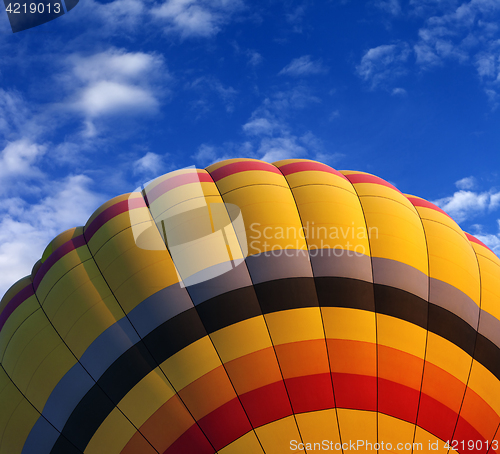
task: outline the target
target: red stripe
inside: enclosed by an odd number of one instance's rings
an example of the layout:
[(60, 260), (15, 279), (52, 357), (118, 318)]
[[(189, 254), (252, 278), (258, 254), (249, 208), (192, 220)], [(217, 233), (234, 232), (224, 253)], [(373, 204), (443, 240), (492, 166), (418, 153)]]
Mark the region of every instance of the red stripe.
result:
[(109, 207), (99, 214), (84, 231), (85, 237), (87, 238), (88, 242), (98, 230), (106, 223), (113, 218), (127, 211), (138, 208), (147, 208), (145, 201), (142, 197), (134, 197), (117, 203)]
[(221, 449), (246, 433), (253, 430), (238, 398), (235, 398), (213, 411), (198, 421), (201, 428), (216, 450)]
[(25, 301), (29, 298), (34, 295), (33, 285), (28, 285), (16, 294), (9, 302), (4, 309), (0, 314), (0, 332), (7, 320), (14, 311)]
[[(335, 408), (332, 394), (329, 373), (286, 379), (286, 390), (283, 381), (276, 382), (243, 394), (203, 417), (198, 423), (217, 451), (251, 430), (246, 414), (254, 428), (279, 420), (293, 414), (288, 398), (287, 391), (294, 406), (294, 413), (309, 412), (331, 408)], [(418, 425), (443, 440), (451, 439), (458, 417), (457, 413), (438, 401), (410, 387), (384, 379), (378, 378), (378, 411), (414, 424), (418, 407)], [(377, 411), (377, 381), (375, 377), (352, 374), (332, 373), (337, 404), (337, 408), (346, 408), (360, 410)], [(205, 450), (206, 440), (200, 436), (199, 440), (202, 444), (200, 449), (191, 440), (198, 436), (196, 424), (183, 434), (164, 453), (213, 453)], [(455, 439), (460, 440), (464, 439), (485, 440), (470, 423), (464, 420), (457, 427)], [(317, 385), (324, 390), (318, 392)], [(246, 413), (241, 409), (240, 400)]]
[[(163, 454), (213, 454), (215, 451), (201, 430), (198, 425), (194, 424), (169, 447), (165, 450)], [(165, 424), (175, 424), (175, 421), (165, 421)]]
[(44, 263), (43, 263), (34, 277), (33, 284), (36, 292), (42, 280), (47, 273), (54, 264), (63, 257), (72, 251), (87, 244), (83, 235), (79, 235), (65, 243), (51, 253)]
[(335, 404), (334, 401), (331, 376), (328, 372), (323, 374), (311, 375), (291, 378), (285, 380), (288, 392), (294, 413), (299, 413), (315, 411), (334, 408)]
[(285, 417), (291, 415), (292, 411), (286, 390), (282, 381), (279, 381), (251, 391), (241, 395), (240, 398), (244, 408), (248, 415), (253, 427), (258, 427)]
[(417, 424), (424, 429), (438, 437), (442, 440), (450, 440), (457, 422), (457, 413), (442, 403), (427, 395), (422, 392), (420, 403)]
[(207, 173), (200, 173), (194, 172), (192, 173), (187, 173), (178, 175), (173, 177), (166, 180), (154, 187), (151, 191), (147, 191), (146, 195), (148, 203), (150, 206), (157, 198), (171, 190), (182, 186), (190, 183), (213, 182), (212, 177)]
[(350, 174), (346, 175), (347, 179), (353, 184), (362, 183), (369, 183), (381, 185), (385, 186), (397, 191), (397, 192), (402, 193), (396, 187), (381, 178), (372, 175), (362, 174)]
[(332, 373), (335, 396), (337, 407), (372, 411), (376, 411), (377, 407), (377, 384), (376, 377), (341, 373)]
[(343, 174), (336, 170), (324, 164), (316, 162), (308, 161), (304, 161), (302, 162), (298, 162), (286, 164), (280, 167), (279, 168), (284, 175), (288, 175), (299, 172), (308, 171), (320, 171), (330, 173), (349, 181)]
[(414, 424), (416, 423), (419, 401), (419, 391), (404, 385), (381, 378), (378, 378), (378, 411)]
[(272, 165), (264, 162), (258, 161), (241, 161), (239, 162), (235, 162), (221, 167), (211, 172), (210, 174), (214, 181), (218, 181), (228, 176), (238, 173), (246, 171), (266, 171), (274, 173), (281, 175), (281, 171)]
[[(487, 448), (490, 444), (486, 445), (486, 439), (470, 424), (460, 415), (453, 439), (458, 442), (457, 450), (461, 452), (470, 453), (484, 454), (487, 452)], [(466, 448), (462, 450), (462, 444)], [(491, 437), (493, 437), (494, 433), (491, 433)], [(474, 449), (469, 449), (471, 445)]]
[(434, 204), (426, 200), (421, 199), (413, 197), (407, 197), (414, 206), (417, 206), (429, 208), (439, 212), (445, 215), (451, 219), (453, 219), (446, 212)]

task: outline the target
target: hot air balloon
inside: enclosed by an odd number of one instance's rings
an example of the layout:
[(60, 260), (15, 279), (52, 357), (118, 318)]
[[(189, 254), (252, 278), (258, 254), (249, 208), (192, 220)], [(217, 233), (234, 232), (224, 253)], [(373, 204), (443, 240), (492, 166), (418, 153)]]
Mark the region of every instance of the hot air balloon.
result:
[(51, 242), (30, 275), (16, 283), (0, 302), (0, 454), (265, 454), (336, 452), (444, 453), (452, 449), (464, 454), (499, 452), (500, 394), (500, 260), (487, 246), (463, 231), (442, 209), (420, 198), (404, 194), (383, 179), (362, 172), (338, 171), (321, 163), (305, 160), (284, 160), (272, 164), (250, 159), (231, 159), (200, 169), (183, 169), (161, 177), (131, 193), (114, 198), (99, 208), (83, 226), (62, 233)]

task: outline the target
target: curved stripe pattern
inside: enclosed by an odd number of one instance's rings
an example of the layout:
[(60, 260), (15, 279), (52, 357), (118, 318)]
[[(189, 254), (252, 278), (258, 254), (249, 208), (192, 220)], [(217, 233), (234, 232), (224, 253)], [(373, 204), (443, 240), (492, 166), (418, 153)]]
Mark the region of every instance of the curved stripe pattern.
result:
[(482, 242), (462, 231), (446, 213), (426, 200), (403, 193), (382, 179), (362, 172), (338, 171), (318, 162), (289, 159), (272, 164), (248, 159), (232, 159), (201, 169), (183, 169), (156, 179), (141, 191), (114, 198), (95, 211), (85, 226), (69, 230), (52, 241), (30, 275), (14, 285), (0, 302), (0, 454), (137, 454), (222, 454), (334, 451), (402, 451), (445, 452), (447, 440), (455, 440), (458, 452), (485, 452), (498, 451), (500, 415), (500, 260)]

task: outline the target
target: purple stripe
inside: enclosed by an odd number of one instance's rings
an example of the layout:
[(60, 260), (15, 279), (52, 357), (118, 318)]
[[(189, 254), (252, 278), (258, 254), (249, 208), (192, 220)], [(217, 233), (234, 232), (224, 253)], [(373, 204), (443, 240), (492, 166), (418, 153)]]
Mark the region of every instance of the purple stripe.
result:
[(0, 314), (0, 332), (9, 317), (15, 310), (18, 307), (26, 300), (30, 297), (34, 295), (33, 285), (28, 285), (15, 295), (9, 302), (4, 309)]
[(68, 241), (52, 252), (40, 268), (34, 277), (33, 284), (36, 291), (44, 277), (52, 266), (59, 260), (70, 252), (87, 244), (85, 237), (89, 239), (107, 222), (114, 217), (131, 209), (140, 208), (147, 208), (143, 198), (135, 198), (122, 201), (106, 209), (96, 217), (85, 231), (85, 235), (80, 235)]
[(36, 292), (43, 278), (47, 273), (52, 266), (59, 260), (70, 252), (87, 244), (82, 234), (70, 240), (62, 245), (54, 251), (52, 253), (42, 265), (36, 274), (34, 278), (33, 284)]
[(89, 242), (92, 237), (103, 225), (113, 218), (123, 213), (132, 209), (141, 208), (147, 208), (147, 207), (143, 198), (132, 198), (117, 203), (111, 206), (106, 209), (95, 218), (85, 230), (85, 235)]

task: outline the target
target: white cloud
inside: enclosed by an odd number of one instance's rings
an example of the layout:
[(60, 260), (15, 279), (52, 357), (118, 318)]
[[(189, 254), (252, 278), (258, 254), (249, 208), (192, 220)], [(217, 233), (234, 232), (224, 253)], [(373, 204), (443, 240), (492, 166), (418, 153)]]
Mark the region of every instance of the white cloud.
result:
[(388, 13), (394, 16), (400, 15), (401, 11), (401, 7), (398, 0), (380, 0), (376, 1), (375, 6)]
[(98, 14), (105, 24), (107, 29), (121, 29), (135, 27), (140, 23), (144, 23), (144, 17), (146, 10), (144, 2), (137, 0), (114, 0), (114, 1), (107, 3), (92, 1), (88, 8), (93, 7), (93, 15)]
[(148, 174), (146, 175), (152, 174), (159, 175), (164, 167), (163, 157), (155, 153), (151, 152), (147, 152), (143, 157), (135, 161), (133, 165), (134, 167), (134, 174)]
[(475, 177), (471, 176), (470, 177), (466, 177), (459, 180), (455, 182), (456, 187), (459, 189), (463, 190), (467, 190), (474, 189), (477, 183)]
[[(27, 137), (34, 138), (47, 128), (47, 124), (40, 124), (40, 118), (35, 118), (32, 106), (25, 100), (21, 94), (13, 90), (5, 90), (0, 88), (0, 134), (7, 140), (15, 140), (21, 137)], [(52, 118), (50, 122), (45, 121), (45, 123), (52, 123)]]
[(231, 18), (234, 13), (242, 9), (243, 5), (242, 1), (238, 0), (166, 0), (163, 4), (150, 10), (153, 16), (164, 23), (166, 32), (178, 34), (182, 39), (196, 37), (210, 37), (216, 35), (221, 29)]
[(36, 261), (40, 259), (45, 248), (54, 237), (66, 229), (85, 224), (88, 218), (105, 198), (91, 190), (92, 180), (85, 175), (73, 175), (46, 188), (46, 195), (37, 205), (30, 205), (19, 198), (2, 199), (0, 206), (0, 295), (4, 294), (12, 284), (24, 276), (30, 274), (32, 268)]
[(488, 53), (482, 53), (476, 56), (476, 68), (478, 73), (480, 77), (496, 78), (498, 73), (498, 63), (499, 57)]
[(71, 66), (72, 76), (86, 82), (94, 82), (103, 80), (126, 81), (138, 81), (150, 72), (155, 72), (163, 68), (163, 59), (155, 54), (150, 54), (139, 52), (128, 52), (121, 50), (112, 48), (110, 49), (87, 57), (77, 54), (72, 55), (68, 58), (68, 62)]
[(408, 59), (410, 52), (409, 46), (405, 43), (399, 43), (401, 44), (382, 45), (368, 50), (363, 56), (360, 63), (356, 68), (357, 73), (365, 82), (369, 83), (372, 89), (373, 89), (388, 81), (390, 81), (406, 73), (404, 65)]
[(340, 112), (337, 108), (337, 110), (334, 110), (329, 116), (329, 121), (332, 121), (338, 119), (340, 116)]
[(312, 104), (316, 104), (322, 102), (319, 98), (311, 94), (307, 88), (303, 86), (297, 86), (289, 90), (276, 92), (264, 99), (262, 104), (252, 115), (256, 114), (258, 112), (270, 112), (281, 117), (285, 117), (294, 111), (300, 110)]
[(347, 156), (343, 153), (337, 152), (331, 153), (325, 152), (321, 152), (316, 154), (314, 158), (314, 159), (331, 166), (334, 166)]
[(433, 202), (434, 203), (445, 211), (459, 223), (476, 217), (498, 208), (500, 201), (500, 192), (493, 191), (487, 192), (476, 192), (468, 190), (459, 190), (453, 194), (453, 196), (440, 199)]
[(293, 136), (289, 137), (265, 138), (261, 141), (259, 149), (258, 148), (259, 159), (268, 162), (272, 162), (284, 159), (295, 158), (302, 156), (307, 156), (307, 150), (302, 146), (297, 143), (297, 138)]
[(422, 66), (427, 68), (433, 66), (439, 65), (441, 62), (440, 58), (436, 55), (432, 47), (428, 45), (423, 43), (419, 43), (414, 46), (414, 50), (416, 55), (416, 63)]
[(101, 81), (87, 87), (81, 92), (79, 101), (75, 102), (75, 107), (83, 112), (89, 117), (96, 117), (105, 114), (117, 113), (126, 114), (135, 114), (140, 112), (155, 111), (159, 107), (159, 102), (149, 90), (136, 86), (109, 81)]
[(247, 134), (256, 135), (270, 135), (277, 126), (274, 122), (270, 121), (270, 119), (261, 117), (258, 117), (251, 120), (243, 125), (243, 129)]
[[(135, 115), (141, 113), (153, 113), (158, 110), (162, 93), (154, 83), (160, 79), (168, 80), (170, 76), (164, 67), (163, 59), (155, 54), (150, 54), (139, 52), (129, 52), (112, 48), (106, 51), (85, 57), (78, 54), (71, 55), (66, 62), (70, 70), (59, 78), (73, 91), (73, 100), (67, 102), (68, 106), (84, 115), (86, 124), (85, 135), (91, 137), (97, 133), (92, 119), (104, 115)], [(75, 80), (80, 82), (75, 85)]]
[(493, 251), (496, 255), (500, 257), (500, 234), (475, 234), (474, 236), (479, 240), (481, 241)]
[[(452, 2), (442, 2), (440, 10), (426, 20), (425, 24), (419, 31), (419, 39), (414, 48), (417, 57), (416, 62), (422, 68), (426, 69), (441, 64), (449, 60), (454, 60), (465, 65), (471, 62), (475, 65), (479, 76), (485, 85), (484, 90), (494, 107), (496, 103), (496, 88), (494, 84), (500, 80), (500, 66), (499, 62), (500, 52), (498, 37), (498, 21), (500, 10), (500, 3), (496, 0), (473, 0), (458, 4)], [(420, 7), (425, 2), (414, 0), (413, 3), (420, 3)]]
[(148, 18), (148, 1), (140, 0), (115, 0), (107, 2), (102, 2), (98, 0), (87, 0), (84, 2), (80, 2), (77, 8), (71, 11), (71, 15), (65, 16), (65, 20), (71, 25), (73, 23), (84, 23), (88, 25), (85, 34), (78, 37), (88, 41), (98, 39), (112, 35), (118, 34), (128, 36), (136, 31), (137, 27), (149, 27)]
[(262, 63), (263, 59), (262, 55), (259, 53), (253, 50), (248, 50), (250, 51), (247, 51), (248, 60), (248, 64), (251, 66), (255, 67)]
[(35, 178), (39, 178), (43, 177), (43, 173), (36, 165), (39, 161), (46, 151), (46, 146), (34, 143), (27, 139), (20, 139), (20, 140), (9, 142), (0, 153), (0, 193), (7, 193), (9, 189), (9, 185), (15, 182), (15, 179), (21, 178), (23, 181)]
[(500, 257), (500, 219), (497, 220), (498, 233), (495, 234), (484, 232), (483, 226), (477, 224), (472, 226), (475, 231), (474, 236), (481, 241), (493, 251), (496, 255)]
[(290, 158), (303, 158), (323, 160), (330, 162), (338, 161), (342, 158), (342, 154), (325, 152), (323, 142), (310, 131), (297, 133), (290, 128), (289, 117), (312, 104), (320, 102), (318, 98), (311, 94), (308, 89), (298, 86), (290, 90), (276, 92), (265, 98), (260, 105), (251, 115), (247, 122), (242, 125), (242, 130), (246, 135), (246, 140), (238, 143), (230, 142), (219, 146), (206, 144), (202, 144), (192, 157), (198, 164), (204, 166), (216, 161), (237, 157), (245, 157), (259, 159), (270, 162)]
[(396, 96), (405, 96), (407, 95), (407, 91), (403, 88), (399, 87), (395, 88), (394, 88), (391, 93)]
[(201, 106), (201, 111), (206, 114), (210, 109), (206, 106), (209, 104), (208, 97), (210, 93), (215, 93), (224, 104), (227, 112), (232, 112), (234, 109), (234, 101), (238, 92), (232, 86), (226, 86), (217, 78), (209, 76), (203, 76), (196, 79), (188, 85), (188, 88), (198, 90), (201, 94), (201, 98), (196, 103), (197, 108)]
[(217, 156), (217, 152), (216, 147), (205, 144), (201, 144), (196, 153), (192, 156), (197, 163), (205, 166), (209, 165), (218, 160)]
[(320, 60), (314, 61), (312, 60), (310, 55), (306, 55), (301, 57), (294, 59), (286, 66), (279, 72), (279, 75), (287, 75), (297, 77), (319, 74), (326, 72), (326, 68), (324, 68)]

